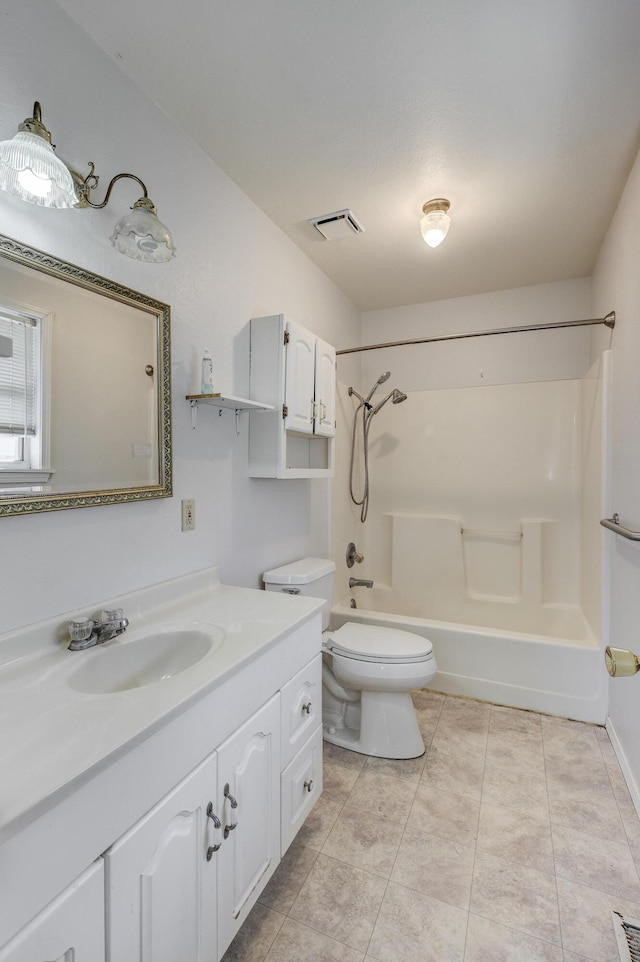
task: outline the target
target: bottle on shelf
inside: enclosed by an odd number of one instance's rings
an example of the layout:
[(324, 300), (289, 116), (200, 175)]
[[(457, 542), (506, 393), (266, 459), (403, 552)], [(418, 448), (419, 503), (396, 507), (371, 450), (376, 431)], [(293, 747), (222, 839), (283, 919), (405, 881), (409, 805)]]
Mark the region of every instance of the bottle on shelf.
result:
[(213, 372), (213, 363), (210, 351), (205, 349), (202, 357), (201, 366), (201, 376), (200, 393), (204, 395), (214, 395)]

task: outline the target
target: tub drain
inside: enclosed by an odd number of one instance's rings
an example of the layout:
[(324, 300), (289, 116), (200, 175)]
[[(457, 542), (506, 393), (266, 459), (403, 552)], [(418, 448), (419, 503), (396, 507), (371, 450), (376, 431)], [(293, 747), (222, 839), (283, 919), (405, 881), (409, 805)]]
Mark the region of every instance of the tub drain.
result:
[(621, 962), (640, 962), (640, 921), (634, 919), (626, 918), (616, 911), (612, 911), (612, 920)]

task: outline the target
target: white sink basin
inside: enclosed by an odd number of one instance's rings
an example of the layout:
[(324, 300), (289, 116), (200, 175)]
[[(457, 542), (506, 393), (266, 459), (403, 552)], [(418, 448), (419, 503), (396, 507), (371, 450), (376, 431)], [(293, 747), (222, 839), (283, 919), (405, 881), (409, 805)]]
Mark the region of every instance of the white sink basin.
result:
[(113, 645), (109, 644), (73, 654), (83, 662), (69, 675), (68, 684), (73, 690), (91, 694), (103, 694), (119, 692), (151, 685), (171, 678), (198, 663), (214, 648), (221, 644), (224, 634), (211, 629), (206, 632), (196, 629), (179, 629), (167, 631), (159, 630), (157, 634), (149, 635), (129, 641), (123, 640)]

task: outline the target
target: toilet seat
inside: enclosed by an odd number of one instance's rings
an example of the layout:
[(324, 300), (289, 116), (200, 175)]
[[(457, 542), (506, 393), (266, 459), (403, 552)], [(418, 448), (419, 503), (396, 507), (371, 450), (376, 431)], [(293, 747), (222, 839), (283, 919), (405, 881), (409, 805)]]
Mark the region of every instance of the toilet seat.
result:
[(334, 632), (328, 632), (323, 645), (325, 649), (343, 657), (359, 661), (392, 664), (422, 663), (433, 658), (433, 646), (430, 641), (412, 632), (396, 629), (348, 622)]

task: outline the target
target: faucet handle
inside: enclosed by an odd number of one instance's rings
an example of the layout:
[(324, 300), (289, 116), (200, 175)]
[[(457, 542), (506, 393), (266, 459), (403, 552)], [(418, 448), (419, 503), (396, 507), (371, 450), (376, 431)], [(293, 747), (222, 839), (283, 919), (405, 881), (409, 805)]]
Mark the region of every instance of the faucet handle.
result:
[(95, 626), (93, 620), (88, 619), (70, 621), (68, 627), (71, 640), (78, 641), (88, 640)]
[(347, 567), (351, 568), (356, 563), (362, 563), (364, 560), (364, 556), (358, 552), (354, 543), (350, 542), (347, 547), (346, 556)]
[(101, 615), (101, 622), (107, 622), (118, 621), (123, 620), (124, 613), (122, 608), (118, 608), (114, 609), (106, 609), (102, 610)]
[(78, 619), (69, 622), (68, 627), (70, 642), (70, 646), (73, 650), (77, 650), (89, 647), (93, 644), (93, 633), (95, 629), (95, 622), (91, 619)]

